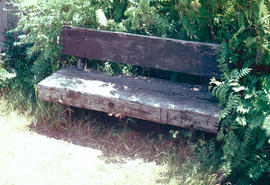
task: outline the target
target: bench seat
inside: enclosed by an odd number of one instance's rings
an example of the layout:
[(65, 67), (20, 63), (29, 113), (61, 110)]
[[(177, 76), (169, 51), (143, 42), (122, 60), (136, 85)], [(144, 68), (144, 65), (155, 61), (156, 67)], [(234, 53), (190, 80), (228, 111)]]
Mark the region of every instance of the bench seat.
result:
[(58, 71), (45, 79), (38, 84), (38, 97), (42, 100), (59, 103), (72, 106), (115, 114), (122, 114), (129, 116), (146, 120), (188, 128), (192, 128), (207, 132), (216, 133), (218, 130), (219, 121), (218, 117), (220, 110), (215, 102), (207, 90), (201, 86), (181, 83), (176, 83), (161, 79), (138, 76), (127, 76), (121, 75), (113, 76), (109, 76), (102, 72), (94, 71), (89, 72), (85, 71), (80, 71), (74, 66), (69, 66)]

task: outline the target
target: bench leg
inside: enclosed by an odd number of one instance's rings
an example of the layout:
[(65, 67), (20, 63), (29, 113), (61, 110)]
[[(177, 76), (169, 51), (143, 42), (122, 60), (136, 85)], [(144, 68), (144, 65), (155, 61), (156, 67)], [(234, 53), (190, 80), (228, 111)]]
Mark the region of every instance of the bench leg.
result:
[(70, 106), (66, 106), (65, 104), (65, 110), (61, 113), (65, 115), (64, 116), (67, 120), (69, 125), (70, 124), (72, 123), (72, 113), (75, 111), (71, 109)]
[(81, 58), (78, 58), (77, 61), (77, 69), (80, 70), (84, 70), (85, 66), (85, 59)]

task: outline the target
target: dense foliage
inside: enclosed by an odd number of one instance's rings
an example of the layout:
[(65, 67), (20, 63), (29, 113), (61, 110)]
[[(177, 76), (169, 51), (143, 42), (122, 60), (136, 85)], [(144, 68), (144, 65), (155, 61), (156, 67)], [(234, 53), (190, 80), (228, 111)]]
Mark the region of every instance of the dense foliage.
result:
[(270, 2), (261, 0), (253, 1), (233, 1), (225, 4), (225, 8), (221, 21), (220, 35), (224, 39), (219, 59), (220, 69), (223, 73), (221, 81), (212, 80), (213, 89), (212, 93), (217, 96), (224, 108), (220, 116), (221, 120), (221, 128), (217, 139), (222, 142), (223, 148), (223, 163), (222, 168), (226, 175), (231, 174), (235, 179), (239, 178), (239, 183), (244, 184), (250, 184), (254, 180), (258, 180), (259, 178), (269, 176), (270, 168), (270, 155), (269, 151), (270, 147), (270, 126), (269, 122), (270, 110), (269, 108), (270, 104), (270, 45)]
[[(23, 87), (28, 89), (45, 77), (61, 67), (72, 63), (74, 59), (59, 55), (60, 48), (59, 39), (61, 28), (65, 24), (84, 27), (119, 31), (180, 39), (220, 43), (222, 47), (219, 53), (219, 65), (222, 72), (221, 79), (212, 79), (210, 85), (210, 91), (217, 97), (224, 108), (220, 116), (221, 120), (221, 126), (217, 138), (221, 144), (223, 155), (220, 172), (236, 184), (246, 184), (265, 183), (270, 173), (270, 89), (270, 6), (269, 0), (182, 0), (80, 0), (14, 0), (13, 5), (18, 8), (19, 21), (17, 28), (7, 35), (10, 41), (15, 44), (7, 43), (9, 49), (7, 54), (4, 58), (4, 66), (10, 71), (16, 70), (17, 76), (12, 87)], [(96, 68), (103, 69), (109, 73), (121, 72), (126, 73), (133, 73), (136, 69), (132, 66), (117, 65), (112, 63), (92, 61)], [(12, 40), (12, 33), (18, 34), (18, 40)]]

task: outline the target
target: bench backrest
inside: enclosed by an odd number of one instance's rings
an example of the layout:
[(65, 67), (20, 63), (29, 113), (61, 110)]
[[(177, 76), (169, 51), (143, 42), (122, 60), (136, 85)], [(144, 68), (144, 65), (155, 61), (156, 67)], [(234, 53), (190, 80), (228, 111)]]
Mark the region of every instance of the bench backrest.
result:
[(185, 73), (202, 76), (217, 76), (219, 72), (218, 71), (216, 56), (216, 50), (219, 46), (215, 44), (204, 43), (172, 39), (124, 33), (97, 30), (81, 28), (67, 27), (63, 27), (61, 35), (61, 43), (63, 47), (62, 54), (80, 57), (81, 58), (95, 59), (105, 61), (117, 62), (125, 64), (131, 64), (137, 66), (147, 67), (172, 71)]

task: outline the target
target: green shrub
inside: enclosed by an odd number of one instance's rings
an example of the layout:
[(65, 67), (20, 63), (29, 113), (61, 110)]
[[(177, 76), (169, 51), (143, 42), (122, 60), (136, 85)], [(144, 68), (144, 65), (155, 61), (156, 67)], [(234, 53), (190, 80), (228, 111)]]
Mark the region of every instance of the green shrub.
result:
[(221, 145), (223, 152), (221, 171), (226, 178), (236, 184), (267, 184), (269, 179), (270, 171), (270, 125), (269, 120), (270, 114), (269, 110), (270, 102), (270, 42), (270, 1), (258, 0), (253, 1), (249, 0), (219, 1), (212, 0), (206, 1), (200, 0), (178, 0), (176, 6), (179, 12), (181, 22), (188, 36), (191, 38), (202, 41), (208, 41), (221, 42), (222, 47), (219, 52), (219, 66), (222, 73), (221, 79), (212, 79), (210, 89), (213, 94), (219, 99), (220, 105), (224, 107), (220, 115), (221, 122), (220, 129), (217, 138)]
[[(34, 74), (35, 83), (39, 82), (42, 79), (63, 66), (68, 65), (74, 61), (74, 59), (65, 57), (59, 54), (61, 47), (59, 43), (59, 38), (62, 26), (67, 24), (73, 26), (110, 30), (161, 36), (165, 36), (171, 26), (165, 18), (158, 14), (157, 10), (152, 6), (151, 6), (149, 1), (120, 1), (118, 0), (114, 1), (104, 0), (106, 1), (92, 0), (91, 1), (81, 0), (76, 1), (70, 0), (52, 0), (46, 1), (39, 0), (35, 1), (13, 0), (13, 5), (19, 10), (17, 14), (19, 20), (17, 28), (12, 31), (17, 32), (19, 31), (25, 34), (19, 35), (19, 41), (15, 44), (19, 46), (27, 44), (26, 55), (30, 58), (37, 56), (34, 60), (31, 70)], [(125, 72), (127, 67), (110, 63), (99, 63), (104, 70), (116, 72)]]
[(222, 22), (219, 34), (224, 39), (219, 57), (219, 62), (220, 68), (223, 73), (221, 81), (212, 80), (213, 87), (212, 92), (219, 99), (221, 104), (225, 107), (220, 114), (221, 122), (221, 128), (218, 134), (218, 140), (222, 143), (223, 151), (223, 162), (222, 169), (224, 173), (234, 179), (234, 182), (241, 184), (253, 184), (258, 183), (260, 178), (266, 185), (266, 178), (270, 173), (270, 155), (269, 151), (270, 145), (270, 126), (269, 122), (270, 112), (270, 77), (269, 73), (270, 65), (270, 17), (269, 19), (270, 10), (269, 1), (258, 0), (254, 1), (229, 1), (224, 6), (224, 15), (222, 15)]
[(4, 89), (9, 83), (9, 81), (15, 77), (16, 75), (15, 73), (11, 73), (6, 70), (6, 69), (1, 66), (0, 67), (0, 89)]

